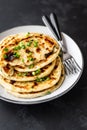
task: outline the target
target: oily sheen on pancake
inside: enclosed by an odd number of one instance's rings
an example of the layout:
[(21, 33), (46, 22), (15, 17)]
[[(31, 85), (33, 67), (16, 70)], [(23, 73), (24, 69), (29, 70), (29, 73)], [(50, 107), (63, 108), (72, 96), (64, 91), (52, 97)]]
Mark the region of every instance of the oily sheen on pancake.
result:
[(9, 82), (11, 81), (7, 79), (2, 77), (1, 75), (0, 79), (0, 82), (2, 86), (9, 89), (9, 90), (13, 90), (17, 92), (35, 92), (42, 91), (51, 87), (56, 84), (59, 80), (61, 75), (62, 65), (61, 60), (59, 57), (56, 62), (56, 64), (53, 71), (51, 72), (47, 79), (41, 82), (38, 82), (38, 80), (30, 82), (29, 81), (27, 82)]
[(47, 95), (51, 93), (57, 89), (61, 86), (64, 80), (65, 76), (64, 68), (62, 66), (62, 71), (61, 76), (59, 80), (56, 85), (55, 85), (50, 88), (46, 89), (43, 91), (35, 92), (37, 93), (31, 92), (33, 93), (25, 92), (15, 92), (14, 90), (12, 91), (7, 89), (8, 92), (13, 95), (20, 98), (34, 98), (42, 96)]
[(21, 98), (34, 98), (45, 95), (49, 92), (50, 93), (60, 87), (63, 81), (65, 76), (63, 62), (62, 64), (61, 49), (57, 41), (49, 36), (43, 34), (35, 33), (31, 33), (27, 32), (29, 33), (24, 33), (16, 34), (8, 36), (1, 41), (0, 48), (0, 84), (4, 87), (6, 91), (15, 96)]
[[(52, 62), (54, 57), (56, 58), (60, 50), (60, 48), (56, 41), (52, 38), (51, 38), (48, 36), (42, 34), (34, 33), (31, 33), (27, 34), (14, 34), (16, 35), (6, 37), (3, 41), (0, 42), (1, 43), (0, 50), (0, 66), (5, 66), (3, 65), (10, 64), (12, 66), (24, 66), (31, 65), (33, 62), (34, 64), (38, 63), (37, 65), (39, 66), (39, 62), (43, 62), (41, 64), (44, 62), (45, 63), (47, 62), (48, 64)], [(45, 67), (45, 64), (44, 65)]]
[[(30, 72), (20, 72), (15, 70), (14, 67), (12, 70), (12, 67), (6, 66), (2, 68), (1, 67), (1, 72), (0, 72), (2, 76), (10, 80), (19, 81), (23, 82), (24, 81), (32, 81), (37, 79), (37, 77), (40, 78), (44, 77), (50, 74), (51, 72), (54, 68), (56, 61), (55, 59), (52, 63), (36, 71)], [(36, 76), (35, 74), (36, 72)]]

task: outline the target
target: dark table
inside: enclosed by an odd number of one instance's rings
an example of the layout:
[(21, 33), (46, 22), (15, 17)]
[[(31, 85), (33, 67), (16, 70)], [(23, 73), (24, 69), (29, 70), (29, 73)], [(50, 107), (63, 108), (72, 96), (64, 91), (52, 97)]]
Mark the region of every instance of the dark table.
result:
[(13, 27), (21, 25), (43, 25), (41, 18), (42, 14), (49, 14), (49, 13), (54, 11), (57, 15), (59, 19), (61, 30), (71, 36), (77, 43), (81, 50), (83, 54), (85, 63), (83, 75), (75, 87), (69, 92), (63, 96), (59, 98), (49, 102), (36, 105), (20, 105), (8, 103), (4, 101), (0, 100), (0, 130), (87, 130), (87, 77), (87, 0), (0, 0), (0, 32)]

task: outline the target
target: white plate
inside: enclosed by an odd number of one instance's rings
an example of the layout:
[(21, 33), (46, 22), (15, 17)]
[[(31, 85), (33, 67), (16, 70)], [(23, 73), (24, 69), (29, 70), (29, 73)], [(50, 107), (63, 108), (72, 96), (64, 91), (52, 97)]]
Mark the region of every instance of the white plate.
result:
[[(69, 52), (75, 59), (79, 65), (82, 69), (81, 71), (76, 74), (74, 74), (67, 76), (66, 77), (63, 83), (60, 88), (55, 91), (52, 93), (48, 95), (32, 99), (27, 99), (17, 98), (7, 93), (3, 87), (1, 85), (0, 88), (0, 99), (10, 102), (20, 104), (35, 104), (39, 103), (46, 102), (59, 97), (63, 95), (67, 92), (77, 83), (81, 76), (83, 69), (83, 59), (82, 54), (79, 48), (75, 42), (67, 35), (65, 33), (61, 33), (63, 34), (63, 37), (65, 41)], [(50, 35), (50, 36), (54, 37), (52, 33), (51, 33), (47, 27), (42, 26), (38, 26), (34, 25), (36, 26), (21, 26), (10, 29), (1, 33), (0, 36), (0, 40), (1, 40), (5, 37), (9, 35), (18, 33), (23, 32), (37, 32)]]

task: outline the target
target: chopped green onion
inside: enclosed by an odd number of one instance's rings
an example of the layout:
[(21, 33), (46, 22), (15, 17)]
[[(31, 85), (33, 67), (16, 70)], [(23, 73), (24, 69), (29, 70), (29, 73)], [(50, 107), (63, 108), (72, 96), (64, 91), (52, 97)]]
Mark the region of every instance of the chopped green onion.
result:
[(29, 65), (29, 69), (33, 68), (34, 66), (34, 64), (30, 64), (32, 65)]
[(23, 64), (24, 63), (24, 59), (22, 59)]
[(46, 80), (49, 80), (50, 78), (51, 77), (46, 77)]
[(39, 69), (37, 70), (33, 72), (32, 71), (32, 75), (35, 75), (40, 74), (41, 70)]
[(41, 69), (39, 69), (35, 71), (36, 74), (40, 74), (41, 73)]
[(42, 80), (42, 78), (38, 78), (37, 77), (36, 82), (41, 82)]
[(25, 45), (21, 45), (21, 48), (24, 49), (27, 47)]
[(19, 71), (18, 76), (22, 76), (22, 73), (20, 72)]
[(12, 49), (16, 50), (20, 50), (21, 48), (22, 47), (18, 46)]
[(28, 72), (24, 72), (23, 75), (26, 76), (27, 76)]
[(14, 52), (14, 56), (15, 58), (19, 58), (21, 56), (16, 52)]
[(8, 52), (8, 48), (4, 48), (4, 51), (7, 52)]
[(32, 54), (32, 52), (30, 52), (29, 51), (28, 56), (31, 56)]
[(3, 55), (4, 59), (7, 59), (9, 57), (5, 54)]
[(32, 42), (32, 41), (31, 39), (28, 43), (27, 41), (27, 46), (31, 46)]
[(19, 42), (19, 45), (22, 46), (24, 44), (21, 40), (21, 42)]
[(34, 47), (38, 47), (38, 42), (36, 41), (34, 41)]
[(52, 93), (49, 91), (46, 92), (47, 95)]
[(30, 61), (34, 61), (34, 58), (30, 57), (27, 59)]
[(46, 76), (46, 77), (41, 78), (37, 78), (36, 81), (39, 82), (47, 80), (51, 79), (50, 78)]

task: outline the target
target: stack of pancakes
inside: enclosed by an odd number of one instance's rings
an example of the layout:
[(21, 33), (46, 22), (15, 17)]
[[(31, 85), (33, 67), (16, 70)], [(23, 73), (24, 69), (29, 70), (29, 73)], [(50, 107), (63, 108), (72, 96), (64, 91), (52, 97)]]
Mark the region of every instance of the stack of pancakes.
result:
[(19, 34), (11, 35), (5, 38), (1, 41), (0, 48), (0, 83), (6, 90), (8, 92), (15, 96), (23, 98), (33, 98), (49, 94), (53, 91), (60, 87), (64, 79), (64, 74), (65, 76), (64, 69), (62, 62), (62, 59), (60, 55), (61, 52), (59, 51), (61, 50), (59, 45), (56, 41), (56, 40), (47, 35), (36, 33), (21, 33)]

